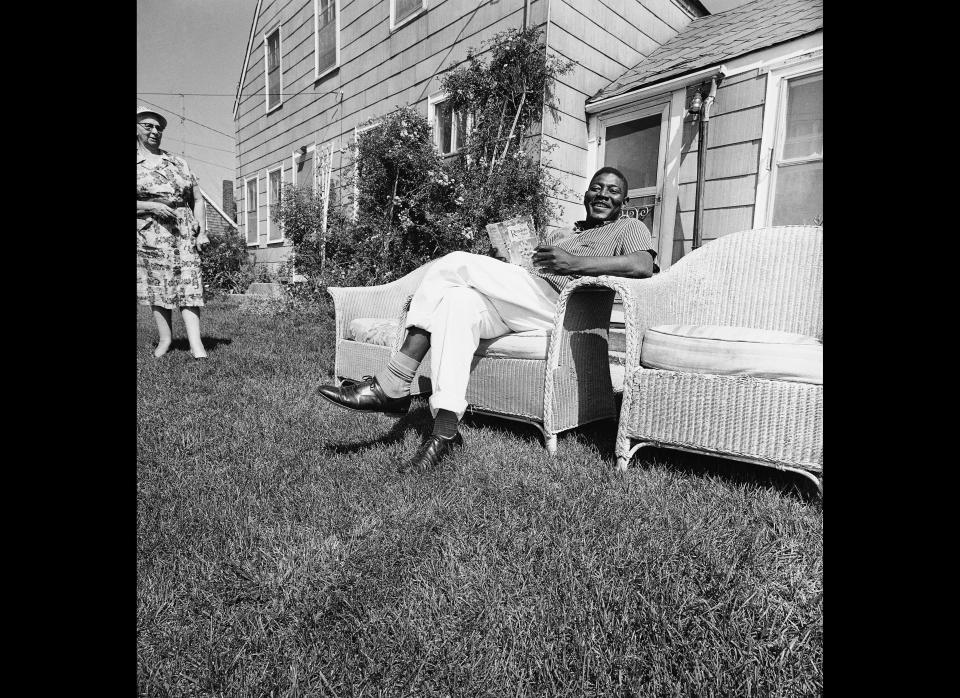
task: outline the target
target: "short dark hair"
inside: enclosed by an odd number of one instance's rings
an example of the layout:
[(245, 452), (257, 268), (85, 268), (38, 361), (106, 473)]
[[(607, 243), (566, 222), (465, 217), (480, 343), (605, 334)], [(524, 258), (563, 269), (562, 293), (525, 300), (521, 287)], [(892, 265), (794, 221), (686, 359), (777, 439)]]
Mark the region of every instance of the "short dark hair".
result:
[(611, 166), (605, 166), (596, 171), (589, 181), (591, 182), (598, 176), (602, 174), (608, 173), (618, 177), (623, 182), (624, 188), (624, 195), (629, 191), (629, 187), (627, 179), (621, 171)]

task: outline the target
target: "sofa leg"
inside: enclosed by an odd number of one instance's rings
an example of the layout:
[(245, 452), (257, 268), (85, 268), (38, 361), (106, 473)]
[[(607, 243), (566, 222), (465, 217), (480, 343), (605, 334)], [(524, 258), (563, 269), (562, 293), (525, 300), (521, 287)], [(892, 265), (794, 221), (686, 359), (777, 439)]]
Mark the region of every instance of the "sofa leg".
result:
[(544, 437), (545, 446), (547, 451), (550, 456), (554, 456), (556, 454), (558, 442), (558, 438), (557, 434), (546, 434), (545, 432)]

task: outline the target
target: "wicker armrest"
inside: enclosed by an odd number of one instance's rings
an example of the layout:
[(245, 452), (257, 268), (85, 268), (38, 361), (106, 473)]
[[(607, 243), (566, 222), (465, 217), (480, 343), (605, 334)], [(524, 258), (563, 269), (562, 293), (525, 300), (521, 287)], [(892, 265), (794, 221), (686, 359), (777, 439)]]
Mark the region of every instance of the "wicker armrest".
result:
[(636, 279), (607, 275), (592, 277), (581, 277), (568, 284), (561, 295), (561, 299), (580, 288), (602, 286), (617, 291), (622, 299), (624, 311), (625, 337), (626, 344), (625, 361), (627, 367), (639, 366), (640, 345), (644, 333), (648, 327), (659, 324), (667, 324), (675, 322), (675, 303), (676, 285), (675, 278), (666, 273), (645, 279)]
[(336, 337), (341, 338), (345, 337), (346, 328), (352, 320), (363, 317), (386, 318), (394, 319), (406, 310), (410, 298), (416, 289), (429, 264), (427, 264), (401, 278), (385, 284), (365, 287), (328, 287), (328, 291), (333, 298), (335, 311)]
[[(584, 333), (601, 334), (605, 341), (608, 333), (614, 297), (611, 285), (586, 282), (567, 285), (559, 297), (547, 354), (547, 373), (563, 364), (565, 357), (571, 356), (575, 348), (570, 344), (573, 336)], [(586, 279), (577, 279), (581, 282)]]

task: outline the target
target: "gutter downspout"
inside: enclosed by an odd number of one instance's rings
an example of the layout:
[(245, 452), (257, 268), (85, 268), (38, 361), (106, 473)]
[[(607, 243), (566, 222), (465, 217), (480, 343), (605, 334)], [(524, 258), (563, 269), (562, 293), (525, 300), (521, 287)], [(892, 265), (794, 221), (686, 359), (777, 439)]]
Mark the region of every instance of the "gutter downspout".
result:
[(526, 29), (528, 25), (529, 8), (531, 0), (524, 0), (523, 14), (522, 19), (522, 29)]
[(699, 118), (699, 136), (697, 164), (696, 205), (694, 215), (692, 249), (698, 249), (702, 244), (702, 235), (701, 224), (703, 216), (703, 203), (705, 172), (707, 153), (707, 143), (710, 113), (710, 108), (715, 100), (718, 82), (722, 79), (723, 73), (712, 77), (709, 92), (700, 109)]

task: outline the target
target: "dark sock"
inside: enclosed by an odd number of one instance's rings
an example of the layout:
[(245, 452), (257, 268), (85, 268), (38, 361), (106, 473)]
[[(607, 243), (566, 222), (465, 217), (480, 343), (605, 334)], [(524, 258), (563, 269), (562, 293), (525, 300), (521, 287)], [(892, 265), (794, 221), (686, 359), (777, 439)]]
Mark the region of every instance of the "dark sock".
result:
[(458, 423), (459, 421), (455, 412), (439, 409), (435, 418), (433, 429), (433, 435), (437, 435), (446, 438), (453, 438), (458, 432)]
[(410, 394), (410, 386), (420, 362), (397, 351), (391, 358), (387, 366), (376, 374), (377, 381), (388, 397), (395, 398), (403, 397)]

